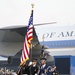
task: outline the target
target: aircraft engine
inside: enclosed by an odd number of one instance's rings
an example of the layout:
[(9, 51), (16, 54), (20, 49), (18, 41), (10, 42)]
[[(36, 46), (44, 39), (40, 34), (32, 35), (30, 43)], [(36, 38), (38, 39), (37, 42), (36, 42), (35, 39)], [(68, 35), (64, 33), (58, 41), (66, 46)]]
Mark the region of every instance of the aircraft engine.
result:
[(12, 58), (10, 55), (8, 58), (8, 64), (11, 64), (13, 59)]

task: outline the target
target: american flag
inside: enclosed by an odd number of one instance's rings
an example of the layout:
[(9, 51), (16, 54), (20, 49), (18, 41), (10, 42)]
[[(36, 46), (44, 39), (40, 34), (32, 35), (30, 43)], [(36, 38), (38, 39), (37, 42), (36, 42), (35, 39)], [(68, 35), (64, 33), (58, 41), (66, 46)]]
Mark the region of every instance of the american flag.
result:
[(24, 64), (29, 58), (30, 54), (30, 50), (29, 52), (31, 44), (31, 40), (33, 39), (33, 11), (32, 9), (31, 14), (29, 20), (28, 27), (27, 28), (27, 32), (25, 36), (25, 40), (23, 46), (22, 53), (20, 61), (21, 59), (21, 61), (20, 65)]

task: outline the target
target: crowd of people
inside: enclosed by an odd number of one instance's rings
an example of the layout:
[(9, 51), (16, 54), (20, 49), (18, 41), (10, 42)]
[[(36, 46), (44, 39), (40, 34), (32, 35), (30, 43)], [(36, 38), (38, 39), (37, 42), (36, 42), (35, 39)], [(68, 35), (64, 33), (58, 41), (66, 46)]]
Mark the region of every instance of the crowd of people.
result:
[(4, 68), (0, 68), (0, 75), (17, 75), (15, 71), (13, 70), (8, 69)]
[(38, 66), (37, 61), (36, 59), (32, 59), (32, 62), (29, 62), (29, 64), (24, 63), (21, 67), (20, 65), (17, 72), (17, 75), (59, 75), (58, 71), (56, 70), (56, 66), (51, 66), (47, 65), (46, 60), (46, 58), (42, 58), (40, 61), (40, 64)]
[(18, 67), (18, 69), (16, 73), (14, 70), (7, 69), (5, 68), (0, 68), (0, 75), (59, 75), (58, 71), (56, 70), (56, 66), (53, 66), (47, 65), (46, 60), (46, 58), (41, 58), (41, 59), (39, 64), (37, 64), (37, 59), (33, 58), (31, 62), (28, 63), (26, 62), (22, 65)]

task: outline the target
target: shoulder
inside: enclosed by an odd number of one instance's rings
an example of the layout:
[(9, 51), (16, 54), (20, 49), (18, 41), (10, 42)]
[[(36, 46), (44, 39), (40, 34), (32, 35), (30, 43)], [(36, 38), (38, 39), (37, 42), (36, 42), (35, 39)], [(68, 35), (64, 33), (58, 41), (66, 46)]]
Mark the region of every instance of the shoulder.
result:
[(51, 68), (51, 66), (46, 64), (47, 69), (48, 68)]
[(48, 67), (47, 63), (45, 66), (45, 69), (49, 68)]

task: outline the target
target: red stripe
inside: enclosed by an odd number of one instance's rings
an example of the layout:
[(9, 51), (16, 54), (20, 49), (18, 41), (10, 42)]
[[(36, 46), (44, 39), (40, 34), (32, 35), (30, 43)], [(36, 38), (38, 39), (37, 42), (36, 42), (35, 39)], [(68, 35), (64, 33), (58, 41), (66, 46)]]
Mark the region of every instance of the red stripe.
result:
[(28, 41), (29, 40), (33, 39), (33, 36), (29, 36), (31, 37), (28, 37)]
[[(24, 47), (25, 43), (24, 41), (24, 43), (22, 53), (21, 61), (22, 60), (21, 62), (23, 62), (24, 59), (26, 59), (26, 58), (24, 50), (25, 45)], [(23, 57), (24, 54), (24, 58)]]
[(28, 45), (30, 45), (31, 44), (28, 40)]
[(34, 32), (32, 31), (27, 34), (29, 35), (33, 33)]
[(30, 29), (33, 29), (33, 27), (29, 27), (31, 28), (28, 28), (28, 32)]
[(24, 52), (24, 59), (26, 59), (26, 56)]
[(26, 60), (25, 52), (25, 48), (26, 50), (25, 45), (25, 41), (24, 43), (24, 49), (25, 47), (24, 51), (23, 49), (24, 57)]
[(25, 46), (26, 50), (28, 56), (29, 55), (28, 50), (25, 42)]

